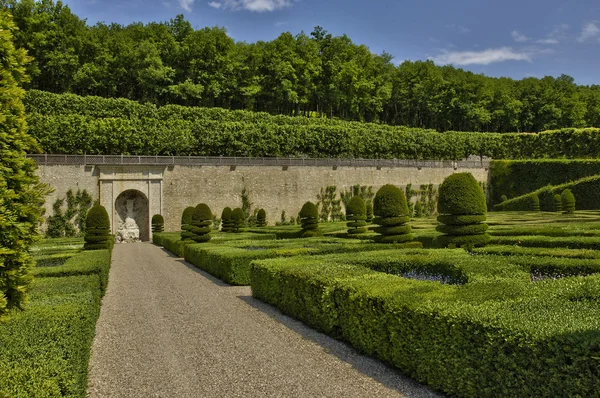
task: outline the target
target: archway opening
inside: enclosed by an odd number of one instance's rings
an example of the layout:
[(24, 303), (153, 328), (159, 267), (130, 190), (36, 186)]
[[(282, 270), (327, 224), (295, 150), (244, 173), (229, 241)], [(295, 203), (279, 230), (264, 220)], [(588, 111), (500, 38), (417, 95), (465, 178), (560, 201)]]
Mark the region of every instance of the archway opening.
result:
[(115, 238), (117, 242), (125, 242), (148, 241), (150, 236), (149, 231), (149, 205), (148, 198), (140, 191), (131, 189), (123, 192), (118, 196), (115, 202), (115, 227)]

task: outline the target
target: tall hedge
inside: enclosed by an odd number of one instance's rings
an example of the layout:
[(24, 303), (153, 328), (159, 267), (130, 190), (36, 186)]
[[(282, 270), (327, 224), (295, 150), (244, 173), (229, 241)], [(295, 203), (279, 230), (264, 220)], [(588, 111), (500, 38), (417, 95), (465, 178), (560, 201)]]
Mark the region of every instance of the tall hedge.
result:
[(487, 209), (484, 194), (482, 189), (471, 173), (455, 173), (446, 178), (439, 188), (438, 193), (438, 220), (441, 224), (435, 229), (443, 234), (437, 238), (440, 245), (444, 247), (451, 245), (458, 247), (483, 246), (489, 242), (490, 238), (487, 232), (488, 226), (485, 222)]
[(161, 214), (156, 214), (152, 216), (151, 223), (152, 231), (153, 233), (158, 232), (163, 232), (164, 230), (164, 218)]
[(231, 214), (231, 227), (230, 231), (233, 232), (238, 233), (245, 225), (245, 215), (242, 209), (240, 208), (234, 208)]
[(39, 180), (35, 173), (36, 167), (34, 162), (25, 158), (25, 154), (40, 151), (36, 141), (26, 133), (25, 111), (22, 101), (24, 92), (20, 86), (29, 80), (25, 73), (25, 65), (30, 59), (24, 50), (15, 48), (13, 44), (13, 32), (17, 31), (10, 14), (5, 11), (0, 11), (0, 179), (0, 319), (11, 308), (20, 308), (27, 298), (27, 290), (31, 280), (30, 272), (33, 262), (27, 248), (38, 238), (37, 226), (41, 219), (41, 211), (48, 188), (39, 184)]
[(88, 211), (86, 219), (86, 228), (84, 250), (93, 250), (106, 249), (110, 248), (112, 237), (110, 234), (110, 222), (108, 214), (105, 208), (100, 205), (95, 205)]
[(181, 240), (189, 240), (193, 237), (193, 233), (191, 232), (192, 226), (192, 221), (193, 215), (195, 208), (190, 206), (190, 207), (185, 208), (182, 214), (181, 223)]
[(575, 210), (575, 197), (570, 189), (565, 189), (561, 194), (562, 209), (564, 213), (568, 213), (566, 214), (573, 213)]
[(222, 212), (221, 215), (221, 231), (224, 232), (232, 232), (234, 227), (232, 220), (232, 209), (229, 207), (225, 207)]
[(318, 236), (323, 233), (319, 230), (319, 214), (318, 207), (313, 203), (308, 200), (303, 206), (299, 214), (301, 222), (302, 229), (301, 230), (300, 236), (307, 237)]
[(366, 231), (366, 208), (365, 201), (359, 196), (353, 196), (349, 201), (346, 207), (346, 216), (348, 231), (348, 233), (353, 235), (365, 233)]
[(374, 223), (380, 225), (373, 230), (381, 235), (375, 240), (384, 243), (399, 243), (411, 241), (415, 235), (411, 233), (412, 229), (408, 223), (410, 219), (409, 215), (409, 211), (404, 191), (393, 185), (388, 184), (381, 187), (377, 192), (373, 201)]
[(191, 223), (192, 227), (190, 232), (193, 232), (192, 240), (198, 243), (206, 242), (212, 239), (210, 235), (212, 222), (212, 213), (207, 204), (201, 203), (196, 206), (193, 213)]
[(266, 216), (266, 212), (265, 210), (261, 208), (257, 213), (257, 226), (260, 227), (264, 227), (267, 225)]

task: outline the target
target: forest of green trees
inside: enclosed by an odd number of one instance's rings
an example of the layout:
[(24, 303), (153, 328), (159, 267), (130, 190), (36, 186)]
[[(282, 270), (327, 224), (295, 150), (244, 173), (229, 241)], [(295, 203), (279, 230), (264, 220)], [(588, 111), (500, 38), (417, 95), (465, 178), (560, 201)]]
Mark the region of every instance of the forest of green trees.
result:
[(335, 117), (345, 120), (376, 122), (447, 131), (535, 132), (566, 127), (600, 127), (600, 86), (578, 86), (570, 76), (522, 79), (492, 78), (448, 66), (437, 66), (431, 61), (406, 61), (396, 67), (390, 54), (373, 55), (366, 46), (353, 43), (346, 35), (334, 37), (321, 27), (315, 27), (311, 34), (286, 32), (270, 42), (248, 43), (231, 39), (223, 28), (215, 27), (196, 29), (180, 14), (167, 22), (137, 23), (126, 25), (100, 23), (90, 26), (59, 1), (47, 0), (0, 0), (1, 7), (10, 10), (19, 29), (15, 36), (16, 45), (27, 50), (34, 60), (27, 68), (32, 81), (25, 87), (53, 92), (125, 98), (159, 105), (170, 104), (262, 111), (274, 114)]

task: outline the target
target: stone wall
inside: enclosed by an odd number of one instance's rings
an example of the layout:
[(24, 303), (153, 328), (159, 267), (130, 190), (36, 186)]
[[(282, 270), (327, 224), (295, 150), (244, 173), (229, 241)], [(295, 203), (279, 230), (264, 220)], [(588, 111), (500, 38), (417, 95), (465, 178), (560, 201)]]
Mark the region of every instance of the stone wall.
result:
[[(165, 218), (165, 230), (179, 230), (182, 209), (205, 201), (218, 217), (225, 206), (241, 207), (241, 192), (244, 187), (248, 190), (251, 201), (256, 208), (264, 208), (267, 214), (268, 223), (273, 224), (280, 220), (282, 211), (286, 212), (288, 218), (297, 214), (304, 203), (309, 200), (315, 202), (320, 189), (334, 184), (340, 192), (356, 184), (372, 186), (374, 191), (384, 184), (393, 184), (403, 188), (409, 183), (416, 187), (422, 184), (439, 185), (450, 173), (470, 171), (478, 181), (488, 182), (488, 168), (418, 167), (340, 167), (306, 166), (192, 166), (170, 165), (162, 167), (162, 190), (140, 188), (140, 183), (158, 187), (157, 167), (147, 166), (148, 172), (141, 166), (121, 166), (117, 169), (113, 169), (119, 192), (111, 192), (111, 201), (125, 189), (138, 189), (148, 196), (149, 202), (158, 204), (149, 211), (154, 214), (160, 207)], [(88, 166), (40, 165), (38, 173), (42, 180), (56, 189), (46, 202), (47, 214), (51, 214), (51, 206), (56, 197), (63, 197), (68, 189), (86, 189), (94, 199), (100, 198), (100, 169), (106, 166)], [(119, 173), (128, 174), (128, 168), (149, 177), (146, 182), (143, 176), (129, 182), (126, 177), (118, 177)], [(108, 204), (108, 197), (100, 202)], [(107, 177), (103, 174), (103, 186)], [(115, 209), (107, 209), (110, 215)]]

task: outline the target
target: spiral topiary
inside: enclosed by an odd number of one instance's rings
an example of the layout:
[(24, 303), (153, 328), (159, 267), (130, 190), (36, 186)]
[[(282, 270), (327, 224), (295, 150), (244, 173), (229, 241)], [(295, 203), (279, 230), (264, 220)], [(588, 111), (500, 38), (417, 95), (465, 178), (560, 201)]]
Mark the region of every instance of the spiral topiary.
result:
[(562, 209), (563, 213), (568, 214), (572, 214), (575, 210), (575, 205), (576, 203), (575, 198), (573, 194), (570, 189), (566, 189), (561, 193)]
[(562, 198), (560, 194), (555, 194), (553, 197), (553, 211), (556, 212), (560, 212), (563, 210), (562, 205)]
[(369, 199), (366, 203), (366, 221), (368, 224), (372, 223), (373, 219), (373, 205), (371, 201)]
[(194, 235), (191, 231), (192, 225), (192, 220), (195, 209), (194, 207), (188, 207), (183, 210), (181, 221), (181, 240), (191, 240)]
[(105, 208), (99, 204), (89, 209), (86, 218), (86, 228), (84, 250), (88, 250), (109, 249), (111, 241), (112, 238), (110, 234), (110, 222), (108, 214)]
[(232, 209), (229, 207), (227, 207), (223, 209), (221, 216), (221, 231), (224, 232), (232, 232), (233, 227), (232, 218)]
[(211, 237), (210, 234), (212, 222), (212, 213), (208, 205), (202, 203), (197, 205), (192, 216), (192, 220), (191, 223), (192, 227), (190, 232), (193, 232), (192, 240), (198, 243), (205, 242), (209, 241)]
[(411, 233), (412, 229), (408, 223), (410, 219), (409, 215), (409, 211), (404, 191), (393, 185), (388, 184), (381, 187), (375, 195), (373, 207), (375, 216), (374, 222), (380, 226), (373, 230), (380, 235), (376, 240), (383, 243), (399, 243), (412, 241), (415, 235)]
[(265, 210), (261, 208), (258, 212), (257, 215), (257, 226), (260, 227), (264, 227), (267, 225), (266, 218), (266, 212)]
[(164, 230), (164, 218), (163, 216), (159, 214), (154, 214), (151, 220), (152, 231), (153, 233), (158, 232), (163, 232)]
[(540, 200), (537, 194), (536, 193), (533, 193), (529, 194), (529, 207), (531, 211), (540, 211)]
[(366, 206), (364, 200), (359, 196), (353, 196), (349, 201), (346, 208), (346, 217), (348, 230), (348, 234), (356, 235), (357, 234), (361, 234), (366, 232)]
[(491, 240), (487, 232), (488, 226), (485, 222), (487, 210), (483, 191), (481, 187), (470, 173), (455, 173), (445, 179), (438, 191), (438, 221), (443, 224), (437, 226), (436, 230), (444, 234), (437, 238), (441, 246), (453, 245), (460, 247), (484, 246)]
[(231, 216), (231, 227), (230, 231), (236, 233), (241, 231), (239, 230), (245, 226), (245, 215), (242, 209), (240, 208), (236, 208), (232, 211)]
[(313, 203), (309, 201), (304, 204), (299, 214), (301, 221), (302, 228), (300, 236), (305, 237), (319, 236), (322, 234), (319, 228), (319, 214), (318, 207)]

